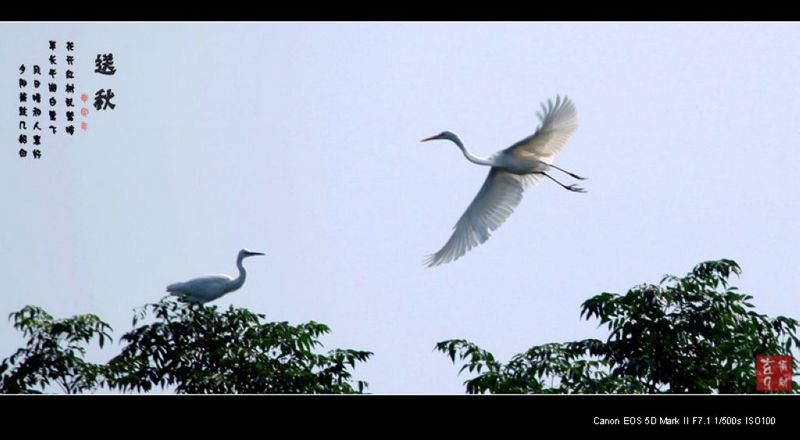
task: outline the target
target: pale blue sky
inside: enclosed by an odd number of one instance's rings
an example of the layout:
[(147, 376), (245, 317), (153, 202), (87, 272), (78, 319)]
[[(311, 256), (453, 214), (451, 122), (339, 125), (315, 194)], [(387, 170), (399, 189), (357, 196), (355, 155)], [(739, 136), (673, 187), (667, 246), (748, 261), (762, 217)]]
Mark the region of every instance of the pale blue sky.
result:
[[(701, 260), (731, 258), (743, 265), (740, 289), (753, 295), (759, 312), (800, 317), (800, 293), (796, 283), (799, 200), (796, 174), (800, 163), (800, 27), (796, 24), (677, 23), (113, 23), (0, 23), (4, 151), (0, 156), (4, 213), (0, 218), (0, 265), (5, 285), (0, 300), (0, 358), (8, 355), (23, 342), (4, 317), (27, 304), (39, 305), (58, 317), (95, 312), (114, 326), (116, 339), (129, 329), (133, 308), (162, 298), (165, 284), (209, 273), (235, 273), (234, 257), (242, 246), (268, 253), (247, 261), (249, 276), (244, 288), (215, 302), (222, 308), (231, 304), (294, 323), (315, 320), (332, 326), (325, 346), (371, 350), (375, 357), (355, 370), (374, 393), (463, 393), (463, 379), (445, 355), (432, 351), (436, 342), (454, 337), (470, 339), (504, 359), (537, 344), (605, 335), (595, 322), (579, 320), (579, 303), (603, 291), (621, 292), (638, 283), (658, 281), (664, 273), (683, 275)], [(587, 194), (573, 194), (546, 180), (527, 193), (520, 207), (489, 241), (452, 264), (426, 270), (422, 257), (439, 249), (486, 176), (486, 169), (467, 162), (451, 143), (418, 141), (443, 130), (455, 131), (476, 154), (490, 154), (534, 132), (539, 102), (563, 93), (575, 101), (581, 126), (555, 163), (586, 177)], [(75, 41), (81, 62), (76, 83), (81, 92), (113, 87), (116, 110), (89, 114), (90, 130), (71, 138), (45, 139), (43, 160), (21, 159), (16, 155), (17, 67), (46, 59), (48, 39)], [(92, 73), (94, 55), (113, 51), (118, 74), (106, 78)], [(119, 351), (117, 343), (92, 357), (104, 360)]]

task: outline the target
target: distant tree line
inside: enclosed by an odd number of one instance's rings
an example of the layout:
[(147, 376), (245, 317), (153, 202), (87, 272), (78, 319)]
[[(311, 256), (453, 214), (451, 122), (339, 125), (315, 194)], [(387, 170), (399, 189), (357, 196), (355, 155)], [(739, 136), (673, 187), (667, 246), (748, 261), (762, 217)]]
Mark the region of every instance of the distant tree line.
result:
[[(321, 346), (319, 337), (329, 332), (328, 326), (313, 321), (295, 326), (282, 322), (264, 322), (265, 316), (232, 306), (222, 313), (214, 306), (189, 305), (166, 299), (140, 309), (133, 318), (134, 329), (122, 336), (122, 352), (105, 364), (94, 364), (84, 360), (87, 345), (95, 339), (101, 348), (111, 340), (111, 327), (95, 315), (87, 314), (57, 321), (41, 308), (28, 306), (11, 315), (15, 327), (24, 334), (28, 342), (0, 364), (0, 391), (4, 393), (41, 393), (50, 385), (58, 386), (65, 394), (82, 393), (104, 387), (115, 390), (145, 392), (157, 387), (174, 387), (175, 393), (362, 393), (367, 386), (366, 382), (352, 379), (352, 370), (358, 362), (364, 362), (373, 354), (367, 351), (335, 349), (323, 354), (314, 351)], [(149, 317), (155, 322), (135, 326)]]
[[(537, 345), (503, 363), (489, 352), (462, 338), (439, 342), (435, 347), (473, 376), (464, 381), (467, 393), (756, 393), (755, 355), (771, 354), (793, 355), (792, 379), (798, 375), (796, 319), (780, 316), (773, 318), (755, 312), (752, 297), (729, 285), (729, 278), (742, 272), (737, 263), (726, 259), (701, 263), (683, 278), (667, 275), (658, 284), (637, 285), (623, 294), (601, 293), (582, 303), (581, 317), (596, 319), (610, 331), (607, 338)], [(101, 348), (112, 341), (110, 326), (92, 313), (58, 320), (39, 307), (27, 306), (9, 316), (15, 328), (22, 332), (27, 343), (0, 363), (0, 393), (43, 393), (59, 389), (68, 395), (106, 389), (128, 392), (145, 392), (158, 388), (184, 393), (364, 393), (368, 383), (353, 378), (353, 370), (372, 356), (372, 352), (338, 348), (319, 354), (321, 336), (331, 331), (326, 325), (312, 321), (298, 325), (266, 321), (265, 316), (231, 306), (222, 312), (215, 306), (188, 305), (168, 298), (135, 311), (132, 330), (121, 337), (122, 351), (103, 365), (86, 361), (86, 349), (94, 340)], [(797, 380), (791, 380), (791, 393), (800, 391)]]

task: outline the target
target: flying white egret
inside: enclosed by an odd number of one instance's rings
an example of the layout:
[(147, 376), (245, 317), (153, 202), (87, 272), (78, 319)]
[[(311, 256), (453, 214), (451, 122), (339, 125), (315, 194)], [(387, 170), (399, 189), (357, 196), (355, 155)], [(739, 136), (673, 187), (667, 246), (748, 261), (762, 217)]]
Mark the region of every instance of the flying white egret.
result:
[(235, 279), (225, 274), (204, 276), (184, 282), (180, 282), (171, 284), (166, 287), (166, 291), (175, 296), (178, 296), (193, 304), (204, 304), (214, 300), (226, 294), (241, 288), (245, 281), (247, 273), (243, 265), (243, 259), (251, 256), (264, 255), (263, 253), (250, 251), (246, 249), (239, 250), (237, 258), (237, 266), (239, 270), (239, 276)]
[(578, 126), (575, 106), (569, 98), (557, 96), (555, 102), (551, 100), (541, 106), (542, 111), (537, 113), (541, 123), (534, 134), (489, 157), (481, 157), (471, 154), (456, 135), (448, 131), (426, 138), (422, 142), (440, 139), (450, 140), (458, 146), (468, 160), (479, 165), (490, 166), (491, 170), (479, 192), (454, 227), (454, 232), (445, 245), (437, 252), (427, 257), (425, 264), (430, 267), (454, 261), (476, 246), (485, 242), (490, 236), (490, 232), (496, 230), (511, 214), (521, 201), (523, 190), (536, 184), (543, 175), (568, 190), (576, 192), (585, 192), (584, 188), (574, 185), (565, 185), (546, 173), (552, 168), (563, 172), (577, 179), (586, 179), (553, 165), (554, 156), (561, 151)]

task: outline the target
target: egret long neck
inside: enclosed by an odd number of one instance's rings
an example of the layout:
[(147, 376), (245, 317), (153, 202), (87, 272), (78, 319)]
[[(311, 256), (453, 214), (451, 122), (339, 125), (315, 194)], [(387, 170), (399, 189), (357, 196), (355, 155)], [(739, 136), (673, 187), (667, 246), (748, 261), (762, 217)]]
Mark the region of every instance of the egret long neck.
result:
[(487, 157), (482, 157), (474, 155), (470, 152), (466, 148), (458, 137), (453, 137), (451, 140), (457, 145), (467, 159), (472, 162), (481, 165), (493, 166), (493, 162)]
[(237, 265), (239, 272), (239, 276), (233, 280), (230, 286), (231, 290), (235, 290), (241, 287), (245, 281), (247, 273), (243, 265), (244, 256), (240, 256), (237, 260)]

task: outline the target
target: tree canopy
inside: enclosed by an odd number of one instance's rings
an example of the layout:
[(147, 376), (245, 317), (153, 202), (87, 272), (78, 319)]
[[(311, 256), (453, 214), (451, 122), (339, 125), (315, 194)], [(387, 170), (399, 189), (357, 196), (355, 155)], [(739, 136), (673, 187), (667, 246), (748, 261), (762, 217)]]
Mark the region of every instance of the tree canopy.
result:
[[(105, 364), (92, 364), (83, 359), (88, 345), (95, 338), (101, 348), (110, 340), (111, 327), (94, 315), (81, 315), (57, 321), (40, 308), (28, 306), (10, 316), (16, 328), (22, 331), (27, 340), (26, 345), (0, 363), (0, 393), (40, 393), (55, 383), (66, 393), (88, 392), (104, 386), (112, 390), (145, 392), (157, 388), (172, 387), (176, 393), (362, 393), (367, 385), (365, 381), (353, 380), (352, 371), (357, 363), (367, 361), (372, 352), (348, 349), (334, 349), (322, 354), (315, 351), (323, 345), (318, 339), (331, 330), (325, 325), (313, 321), (295, 326), (285, 322), (267, 322), (264, 315), (231, 306), (226, 311), (219, 311), (216, 306), (187, 305), (173, 300), (165, 299), (158, 303), (145, 305), (133, 317), (133, 330), (121, 336), (122, 352)], [(149, 318), (154, 322), (142, 324)]]
[[(633, 287), (626, 294), (602, 293), (587, 300), (581, 306), (581, 317), (598, 319), (611, 332), (605, 340), (592, 339), (535, 346), (514, 356), (504, 365), (489, 352), (464, 339), (445, 340), (437, 344), (436, 349), (448, 355), (453, 362), (463, 361), (460, 371), (478, 374), (465, 382), (467, 393), (751, 393), (756, 391), (755, 356), (761, 354), (792, 354), (800, 343), (796, 334), (797, 320), (782, 316), (772, 318), (756, 312), (750, 296), (729, 285), (729, 278), (742, 272), (736, 261), (724, 260), (702, 262), (683, 278), (666, 275), (658, 285), (646, 284)], [(798, 374), (798, 364), (795, 356), (793, 374)], [(793, 392), (798, 392), (798, 382), (792, 381)]]
[[(501, 364), (490, 352), (464, 339), (443, 340), (435, 347), (473, 376), (464, 381), (467, 393), (749, 393), (756, 392), (755, 355), (793, 355), (793, 376), (798, 375), (796, 320), (783, 316), (772, 317), (756, 312), (751, 297), (729, 284), (729, 278), (742, 272), (737, 263), (726, 259), (701, 263), (684, 277), (665, 275), (658, 284), (638, 284), (623, 294), (604, 292), (583, 302), (580, 317), (597, 320), (610, 331), (605, 340), (593, 339), (537, 345)], [(85, 360), (87, 347), (95, 341), (101, 349), (112, 341), (110, 325), (91, 313), (58, 320), (39, 307), (27, 306), (8, 317), (25, 338), (27, 343), (0, 363), (0, 393), (48, 393), (55, 387), (68, 394), (107, 389), (125, 392), (144, 392), (166, 388), (177, 393), (363, 393), (368, 384), (353, 377), (355, 366), (370, 359), (372, 352), (349, 349), (334, 349), (321, 353), (321, 337), (331, 331), (326, 325), (312, 321), (298, 325), (267, 321), (265, 316), (241, 308), (192, 305), (166, 298), (157, 303), (148, 304), (134, 312), (132, 329), (120, 338), (121, 352), (103, 365)], [(800, 391), (797, 381), (792, 381), (792, 392)]]

